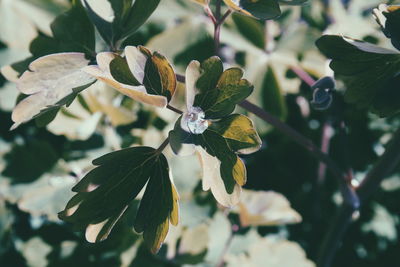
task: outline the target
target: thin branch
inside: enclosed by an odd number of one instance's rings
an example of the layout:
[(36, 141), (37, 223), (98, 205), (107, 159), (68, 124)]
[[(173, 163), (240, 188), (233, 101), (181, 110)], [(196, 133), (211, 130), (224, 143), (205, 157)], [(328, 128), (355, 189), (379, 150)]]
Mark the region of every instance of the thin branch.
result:
[[(359, 206), (359, 201), (357, 196), (355, 193), (353, 188), (346, 183), (345, 174), (337, 165), (327, 154), (323, 152), (310, 140), (286, 124), (276, 117), (252, 103), (246, 100), (238, 104), (243, 108), (249, 112), (254, 114), (261, 119), (270, 124), (280, 131), (284, 133), (294, 141), (305, 148), (313, 154), (319, 161), (324, 162), (331, 172), (335, 178), (339, 180), (340, 188), (341, 192), (345, 201), (356, 208), (360, 207)], [(177, 74), (177, 79), (181, 82), (185, 83), (185, 76)]]
[(185, 83), (185, 76), (184, 75), (176, 74), (177, 81), (183, 83)]
[[(393, 172), (400, 162), (400, 128), (394, 135), (386, 150), (374, 167), (370, 170), (360, 185), (356, 190), (360, 200), (363, 202), (371, 196), (379, 187), (382, 181)], [(334, 256), (342, 239), (352, 220), (352, 216), (355, 210), (354, 207), (350, 206), (345, 203), (343, 203), (339, 210), (337, 217), (332, 223), (332, 225), (323, 243), (317, 262), (317, 267), (330, 267)]]
[(219, 55), (220, 53), (220, 36), (221, 24), (217, 23), (215, 24), (214, 25), (214, 50), (216, 55)]
[(218, 22), (219, 22), (219, 21), (221, 17), (221, 10), (222, 0), (216, 0), (215, 7), (215, 17)]
[[(333, 130), (331, 125), (329, 122), (325, 122), (322, 128), (321, 141), (321, 151), (326, 154), (329, 154), (330, 140), (331, 142), (332, 132)], [(321, 161), (318, 167), (317, 178), (317, 182), (318, 186), (321, 186), (324, 182), (325, 177), (326, 173), (326, 166), (327, 165), (322, 162)]]
[(162, 152), (166, 147), (169, 143), (169, 138), (166, 138), (164, 141), (159, 147), (156, 151), (158, 153), (162, 153)]
[(304, 82), (311, 87), (315, 82), (315, 80), (306, 72), (302, 69), (298, 67), (292, 66), (290, 69)]
[(211, 10), (209, 6), (207, 4), (204, 9), (208, 17), (212, 20), (213, 24), (216, 24), (217, 22), (217, 20)]
[(183, 114), (183, 111), (180, 110), (168, 104), (167, 105), (166, 107), (172, 111), (173, 111), (179, 114)]
[(333, 176), (337, 179), (339, 183), (339, 187), (345, 202), (350, 205), (356, 209), (359, 207), (359, 201), (357, 196), (354, 190), (351, 186), (347, 184), (345, 178), (345, 174), (329, 156), (321, 151), (313, 142), (292, 128), (288, 125), (266, 111), (246, 100), (238, 105), (243, 108), (259, 117), (259, 118), (272, 125), (277, 129), (288, 136), (294, 141), (305, 148), (309, 151), (319, 160), (325, 163), (331, 172)]
[(386, 177), (392, 173), (395, 168), (399, 165), (400, 161), (400, 128), (394, 135), (392, 139), (384, 153), (380, 158), (378, 162), (372, 170), (370, 171), (357, 189), (357, 192), (361, 200), (364, 201), (370, 197), (379, 187), (381, 183)]
[(222, 25), (232, 12), (231, 8), (230, 10), (229, 8), (224, 14), (219, 21), (219, 25), (220, 24)]

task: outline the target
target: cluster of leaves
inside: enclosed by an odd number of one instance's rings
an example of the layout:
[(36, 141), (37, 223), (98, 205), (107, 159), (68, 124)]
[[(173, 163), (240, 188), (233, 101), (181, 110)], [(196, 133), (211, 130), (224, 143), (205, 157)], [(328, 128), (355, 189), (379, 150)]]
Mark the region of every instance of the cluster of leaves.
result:
[[(365, 42), (355, 40), (345, 37), (334, 35), (326, 35), (317, 40), (317, 46), (327, 57), (332, 59), (330, 66), (334, 70), (337, 77), (345, 82), (347, 89), (345, 95), (345, 101), (356, 105), (360, 108), (369, 108), (373, 112), (382, 117), (393, 115), (400, 111), (400, 105), (397, 99), (400, 95), (399, 85), (400, 77), (400, 52), (384, 48)], [(381, 5), (379, 9), (375, 9), (374, 13), (386, 36), (391, 39), (392, 44), (396, 49), (400, 49), (398, 35), (398, 29), (400, 25), (400, 10), (398, 6), (391, 6)]]
[[(3, 208), (0, 200), (0, 221), (2, 229), (13, 229), (0, 240), (23, 239), (14, 247), (9, 240), (3, 250), (11, 250), (15, 262), (19, 260), (19, 251), (31, 265), (32, 248), (37, 254), (49, 244), (55, 249), (46, 255), (50, 265), (60, 266), (73, 264), (119, 266), (124, 253), (133, 256), (128, 262), (134, 266), (157, 266), (191, 264), (206, 262), (215, 265), (220, 262), (219, 254), (232, 235), (232, 243), (223, 259), (228, 266), (265, 265), (275, 262), (282, 266), (311, 265), (298, 245), (287, 241), (273, 241), (267, 234), (288, 231), (291, 239), (303, 244), (309, 256), (313, 257), (336, 205), (331, 201), (337, 187), (329, 181), (326, 186), (326, 196), (308, 191), (315, 175), (315, 162), (285, 138), (257, 120), (256, 125), (266, 143), (266, 148), (253, 155), (238, 156), (256, 151), (260, 145), (260, 140), (251, 120), (246, 115), (232, 114), (237, 103), (249, 96), (253, 89), (239, 68), (223, 70), (221, 60), (212, 56), (213, 46), (203, 20), (199, 23), (189, 4), (171, 1), (161, 11), (173, 10), (181, 17), (157, 18), (132, 35), (131, 29), (138, 29), (159, 3), (151, 0), (146, 11), (144, 1), (110, 1), (114, 16), (112, 20), (99, 16), (92, 1), (74, 2), (72, 9), (58, 18), (69, 18), (65, 31), (77, 31), (76, 40), (94, 37), (93, 23), (103, 40), (95, 44), (99, 52), (104, 43), (116, 50), (122, 42), (130, 45), (122, 51), (96, 53), (94, 42), (90, 52), (67, 40), (66, 36), (59, 37), (42, 33), (34, 41), (33, 57), (12, 67), (20, 74), (40, 61), (40, 57), (56, 53), (71, 53), (56, 64), (49, 66), (50, 70), (74, 55), (83, 63), (75, 70), (81, 75), (88, 75), (90, 85), (96, 77), (125, 96), (114, 94), (107, 103), (120, 103), (117, 108), (102, 104), (100, 100), (108, 91), (95, 95), (99, 82), (88, 89), (71, 87), (66, 96), (40, 106), (39, 114), (54, 112), (42, 125), (46, 124), (58, 114), (54, 122), (67, 128), (76, 128), (68, 120), (81, 121), (90, 113), (90, 120), (97, 119), (101, 136), (94, 133), (96, 124), (84, 135), (76, 135), (86, 142), (74, 141), (77, 137), (50, 124), (48, 130), (66, 137), (57, 137), (43, 129), (38, 130), (28, 122), (11, 133), (6, 131), (11, 125), (9, 114), (1, 112), (1, 139), (17, 143), (5, 159), (7, 167), (2, 174), (18, 184), (0, 192), (10, 204)], [(375, 159), (383, 136), (397, 125), (397, 119), (392, 117), (378, 125), (374, 118), (350, 105), (341, 106), (340, 112), (333, 110), (342, 97), (320, 89), (332, 88), (330, 81), (315, 87), (313, 106), (319, 109), (331, 107), (326, 114), (307, 109), (302, 100), (312, 98), (310, 90), (294, 78), (289, 66), (299, 64), (316, 77), (324, 76), (321, 66), (326, 59), (315, 56), (315, 49), (310, 45), (327, 25), (320, 17), (322, 2), (317, 0), (303, 7), (300, 15), (289, 9), (280, 8), (278, 4), (299, 3), (304, 1), (225, 1), (232, 9), (252, 17), (234, 14), (222, 36), (222, 43), (229, 52), (222, 55), (224, 61), (246, 68), (246, 75), (256, 84), (252, 100), (317, 142), (320, 138), (320, 125), (343, 118), (349, 126), (349, 161), (357, 173), (363, 173)], [(368, 266), (378, 258), (382, 264), (392, 264), (397, 258), (396, 248), (397, 217), (388, 213), (398, 212), (395, 200), (399, 191), (397, 187), (388, 185), (391, 191), (377, 196), (378, 203), (367, 204), (339, 255), (336, 265)], [(229, 207), (238, 201), (235, 192), (247, 181), (247, 188), (259, 190), (276, 190), (285, 194), (303, 218), (303, 224), (287, 228), (270, 226), (301, 221), (301, 217), (290, 206), (284, 197), (275, 193), (244, 190), (238, 210), (233, 210), (228, 219), (215, 207), (215, 201), (196, 186), (198, 171), (188, 157), (176, 164), (159, 151), (149, 147), (136, 147), (124, 149), (103, 156), (94, 161), (95, 169), (91, 170), (89, 160), (119, 146), (114, 146), (116, 137), (125, 148), (133, 144), (153, 145), (160, 142), (162, 134), (168, 134), (172, 149), (178, 154), (195, 150), (200, 154), (203, 167), (203, 188), (211, 190), (218, 202)], [(79, 178), (88, 173), (73, 189), (76, 193), (60, 216), (80, 230), (86, 230), (86, 238), (93, 242), (105, 239), (113, 228), (112, 233), (104, 242), (89, 245), (63, 225), (48, 222), (35, 230), (35, 220), (52, 214), (42, 211), (55, 202), (59, 205), (50, 211), (61, 210), (71, 194), (56, 202), (57, 196), (67, 193), (75, 180), (71, 177), (62, 177), (69, 182), (50, 195), (53, 180), (43, 176), (36, 182), (32, 181), (50, 169), (52, 178), (71, 172)], [(139, 102), (161, 107), (174, 103), (183, 85), (176, 82), (174, 70), (166, 55), (180, 71), (188, 65), (186, 91), (192, 93), (186, 104), (186, 109), (171, 132), (165, 125), (173, 121), (160, 111), (134, 104)], [(175, 183), (181, 195), (180, 225), (176, 229), (181, 232), (174, 242), (176, 231), (171, 231), (166, 244), (156, 256), (148, 253), (131, 229), (144, 233), (145, 245), (153, 252), (157, 252), (171, 224), (177, 224), (177, 194), (168, 165), (172, 167)], [(201, 133), (195, 133), (186, 121), (195, 106), (205, 112), (201, 122), (209, 126)], [(334, 21), (344, 21), (342, 13), (352, 12), (352, 5), (369, 6), (362, 1), (354, 0), (347, 10), (338, 8), (339, 2), (332, 5)], [(335, 135), (332, 139), (332, 155), (342, 164), (348, 164), (341, 150), (341, 139)], [(267, 40), (263, 23), (252, 18), (275, 17), (282, 12), (278, 23), (270, 21), (268, 31), (275, 37)], [(332, 38), (332, 43), (348, 48), (369, 52), (363, 45), (358, 49), (358, 43), (345, 38), (343, 43)], [(77, 159), (87, 161), (84, 169), (76, 171)], [(115, 109), (128, 110), (129, 117), (121, 119), (123, 112), (114, 115)], [(230, 228), (242, 225), (240, 231), (231, 234)], [(37, 46), (39, 38), (53, 41)], [(99, 112), (106, 115), (104, 122), (96, 117)], [(387, 34), (395, 45), (395, 32)], [(301, 19), (309, 24), (307, 29), (297, 21)], [(355, 77), (353, 71), (340, 76)], [(182, 168), (184, 173), (180, 179), (176, 173)], [(265, 44), (272, 47), (268, 53), (264, 52)], [(392, 62), (388, 55), (378, 59)], [(59, 83), (69, 81), (52, 76)], [(27, 73), (38, 74), (33, 66)], [(267, 254), (266, 247), (278, 252)], [(37, 94), (29, 91), (27, 99)], [(71, 249), (67, 243), (79, 244)], [(53, 171), (62, 165), (61, 173)], [(248, 228), (259, 226), (258, 232)], [(393, 177), (392, 183), (396, 184), (398, 177)], [(132, 116), (132, 109), (140, 111)], [(201, 62), (190, 62), (194, 57)], [(61, 106), (70, 105), (68, 111)], [(140, 6), (144, 12), (136, 12)]]
[[(95, 24), (103, 39), (111, 48), (135, 31), (153, 12), (159, 1), (153, 1), (150, 5), (138, 0), (132, 6), (132, 1), (118, 2), (112, 1), (111, 5), (114, 12), (113, 22), (108, 22), (97, 15), (86, 1), (87, 15), (81, 2), (75, 0), (71, 9), (57, 18), (52, 27), (54, 38), (70, 46), (58, 48), (64, 53), (55, 53), (34, 59), (29, 65), (29, 69), (22, 74), (17, 81), (19, 90), (29, 96), (20, 101), (13, 111), (12, 118), (15, 123), (13, 129), (35, 117), (41, 126), (53, 120), (63, 105), (69, 106), (77, 95), (94, 83), (94, 77), (133, 99), (148, 104), (164, 108), (171, 100), (177, 86), (176, 75), (171, 65), (164, 56), (141, 46), (125, 46), (124, 57), (115, 52), (99, 52), (95, 58), (97, 65), (90, 64), (94, 59), (94, 29), (89, 19)], [(94, 161), (93, 164), (100, 166), (87, 174), (73, 190), (77, 192), (60, 215), (61, 219), (73, 223), (79, 229), (86, 228), (86, 239), (91, 242), (101, 241), (107, 238), (112, 229), (147, 182), (147, 185), (135, 221), (135, 229), (139, 232), (144, 232), (144, 240), (153, 253), (158, 251), (168, 232), (169, 223), (176, 225), (178, 221), (178, 197), (169, 177), (167, 160), (159, 151), (145, 147), (136, 147), (111, 153)], [(193, 62), (188, 66), (187, 77), (188, 85), (186, 90), (188, 110), (178, 122), (185, 120), (187, 116), (192, 116), (192, 108), (199, 108), (204, 115), (204, 120), (212, 126), (202, 134), (194, 133), (177, 123), (177, 127), (170, 133), (173, 149), (177, 151), (182, 143), (190, 142), (201, 148), (202, 162), (204, 169), (203, 189), (210, 189), (222, 205), (231, 206), (238, 202), (241, 188), (246, 182), (246, 167), (236, 153), (248, 153), (256, 151), (261, 145), (261, 141), (250, 119), (242, 115), (230, 115), (237, 104), (247, 98), (251, 94), (253, 87), (247, 80), (242, 79), (243, 71), (237, 67), (224, 71), (220, 58), (214, 57), (201, 63)], [(66, 30), (76, 17), (81, 17), (80, 29), (70, 33)], [(78, 34), (85, 37), (73, 39)], [(185, 131), (192, 139), (184, 136)], [(60, 39), (65, 34), (68, 38)]]

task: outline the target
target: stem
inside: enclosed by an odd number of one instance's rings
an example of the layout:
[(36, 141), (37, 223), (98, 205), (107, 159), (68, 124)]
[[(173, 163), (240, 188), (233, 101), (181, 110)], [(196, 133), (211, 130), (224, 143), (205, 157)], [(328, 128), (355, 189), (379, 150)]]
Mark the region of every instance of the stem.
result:
[(315, 80), (306, 72), (302, 69), (298, 67), (292, 66), (291, 69), (301, 80), (311, 87), (315, 82)]
[(357, 192), (361, 200), (364, 201), (372, 195), (380, 185), (381, 182), (389, 175), (390, 175), (400, 162), (400, 128), (394, 135), (386, 150), (372, 170), (367, 174), (365, 178), (361, 183), (357, 190)]
[(208, 5), (205, 9), (208, 16), (210, 18), (214, 25), (214, 44), (215, 54), (219, 56), (220, 44), (220, 37), (221, 27), (227, 18), (232, 12), (229, 8), (221, 17), (221, 10), (222, 0), (217, 0), (216, 3), (215, 14), (213, 14)]
[(219, 21), (219, 25), (220, 24), (222, 25), (232, 12), (231, 8), (230, 10), (229, 8), (224, 14)]
[(354, 209), (347, 205), (342, 205), (339, 210), (337, 215), (330, 228), (322, 244), (321, 251), (318, 258), (316, 263), (318, 267), (327, 267), (331, 266), (332, 261), (335, 254), (336, 254), (337, 248), (343, 236), (351, 222), (353, 213), (354, 213)]
[(215, 17), (217, 20), (218, 21), (220, 20), (221, 16), (221, 10), (222, 0), (216, 0), (215, 16)]
[(162, 153), (162, 152), (166, 147), (169, 143), (169, 138), (166, 138), (164, 141), (159, 147), (156, 151), (156, 153), (160, 153), (158, 154)]
[[(330, 143), (332, 135), (332, 131), (333, 131), (332, 127), (329, 122), (325, 122), (322, 129), (321, 144), (321, 151), (326, 154), (330, 153), (329, 152)], [(326, 171), (326, 166), (327, 165), (322, 162), (321, 161), (318, 168), (318, 172), (317, 181), (318, 186), (321, 186), (324, 182)]]
[(220, 46), (220, 32), (221, 26), (218, 22), (217, 24), (214, 24), (214, 50), (216, 55), (219, 55), (220, 49), (219, 50)]
[[(345, 179), (346, 175), (329, 156), (318, 148), (313, 142), (298, 132), (294, 129), (266, 111), (246, 100), (245, 100), (238, 105), (246, 110), (254, 114), (261, 119), (270, 124), (280, 131), (284, 133), (294, 141), (308, 150), (316, 158), (327, 166), (333, 175), (339, 182), (340, 188), (344, 201), (355, 208), (359, 208), (359, 201), (358, 197), (351, 186), (347, 183)], [(185, 76), (177, 74), (177, 79), (181, 82), (185, 82)]]
[[(395, 134), (383, 155), (382, 155), (380, 159), (368, 173), (356, 191), (361, 201), (367, 200), (379, 187), (381, 182), (389, 175), (393, 172), (400, 162), (400, 128)], [(354, 207), (350, 206), (345, 203), (343, 203), (339, 210), (337, 217), (333, 222), (330, 230), (324, 240), (317, 262), (317, 267), (327, 267), (331, 266), (333, 258), (336, 252), (340, 242), (342, 240), (343, 236), (350, 225), (352, 216), (355, 210)]]
[(211, 19), (214, 24), (218, 23), (217, 22), (217, 20), (211, 10), (209, 6), (207, 5), (204, 9), (207, 14), (207, 16)]
[(280, 131), (285, 134), (289, 137), (294, 141), (305, 148), (309, 151), (319, 160), (325, 163), (331, 172), (334, 177), (339, 181), (339, 187), (344, 200), (348, 204), (355, 208), (355, 209), (359, 207), (359, 200), (354, 190), (351, 186), (347, 184), (345, 178), (345, 174), (329, 156), (321, 151), (313, 142), (280, 120), (259, 107), (246, 100), (238, 104), (243, 108), (259, 117), (259, 118), (272, 125)]
[(176, 74), (177, 81), (183, 83), (185, 83), (185, 76), (184, 75)]
[(167, 105), (166, 107), (172, 111), (173, 111), (179, 114), (183, 114), (184, 113), (180, 110), (168, 104)]

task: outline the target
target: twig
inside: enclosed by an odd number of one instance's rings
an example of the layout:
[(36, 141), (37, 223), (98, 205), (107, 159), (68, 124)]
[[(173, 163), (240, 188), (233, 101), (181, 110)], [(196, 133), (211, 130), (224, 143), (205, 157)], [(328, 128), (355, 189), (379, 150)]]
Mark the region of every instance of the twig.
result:
[(305, 148), (309, 151), (319, 160), (325, 163), (331, 172), (333, 176), (337, 179), (339, 183), (339, 187), (345, 202), (350, 205), (356, 209), (359, 207), (359, 200), (352, 187), (346, 183), (344, 173), (330, 157), (326, 154), (321, 151), (312, 141), (308, 139), (304, 136), (266, 111), (255, 105), (246, 100), (239, 104), (239, 105), (248, 111), (254, 114), (266, 122), (272, 125), (277, 129), (288, 136), (297, 143)]
[(308, 85), (311, 87), (315, 82), (315, 80), (306, 72), (302, 69), (298, 67), (292, 66), (290, 69), (303, 81)]
[[(324, 162), (329, 169), (333, 175), (339, 181), (340, 185), (340, 189), (343, 197), (346, 202), (357, 208), (359, 207), (359, 201), (357, 196), (354, 191), (354, 189), (345, 182), (345, 174), (328, 155), (320, 150), (313, 142), (279, 119), (249, 101), (245, 100), (238, 105), (248, 111), (254, 114), (261, 119), (270, 124), (280, 131), (284, 133), (294, 141), (305, 148), (313, 154), (319, 161)], [(177, 79), (181, 82), (185, 82), (185, 77), (181, 75), (177, 74)]]
[(167, 105), (166, 107), (172, 111), (173, 111), (179, 114), (183, 114), (183, 111), (180, 110), (168, 104)]
[(166, 138), (164, 141), (159, 147), (156, 151), (156, 152), (160, 154), (166, 147), (169, 143), (169, 138)]
[[(381, 182), (389, 175), (393, 172), (400, 162), (400, 128), (395, 134), (383, 155), (382, 155), (380, 159), (368, 173), (356, 191), (360, 200), (364, 203), (379, 187)], [(342, 239), (352, 220), (352, 216), (355, 210), (354, 207), (347, 205), (347, 203), (343, 203), (339, 210), (338, 214), (331, 227), (323, 243), (317, 262), (317, 267), (327, 267), (331, 266), (333, 258)]]
[(183, 83), (185, 83), (185, 76), (184, 75), (176, 74), (177, 81)]
[(217, 22), (217, 20), (211, 10), (209, 6), (207, 4), (204, 9), (210, 19), (212, 20), (213, 24), (216, 24)]
[(400, 128), (394, 135), (385, 152), (380, 158), (378, 162), (361, 183), (357, 190), (357, 193), (362, 201), (364, 201), (370, 197), (379, 187), (381, 182), (397, 167), (400, 162)]
[[(330, 143), (332, 135), (332, 131), (333, 131), (331, 124), (329, 122), (325, 122), (323, 125), (322, 129), (321, 140), (321, 151), (326, 154), (330, 153), (329, 152)], [(317, 183), (320, 187), (324, 182), (326, 171), (326, 166), (327, 165), (322, 162), (321, 161), (318, 167), (317, 178)]]

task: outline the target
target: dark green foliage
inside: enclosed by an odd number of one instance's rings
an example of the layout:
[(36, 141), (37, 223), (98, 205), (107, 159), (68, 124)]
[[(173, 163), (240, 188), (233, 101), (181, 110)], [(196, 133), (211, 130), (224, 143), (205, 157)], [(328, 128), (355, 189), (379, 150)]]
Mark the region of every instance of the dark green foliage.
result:
[(194, 105), (202, 108), (206, 115), (206, 119), (217, 119), (228, 115), (233, 112), (236, 105), (248, 97), (253, 92), (253, 87), (247, 80), (243, 79), (242, 80), (243, 72), (240, 68), (233, 68), (223, 71), (222, 62), (218, 57), (212, 57), (201, 63), (200, 67), (201, 71), (201, 75), (196, 84), (199, 91), (195, 98)]
[(366, 43), (342, 38), (344, 37), (338, 36), (327, 35), (320, 38), (317, 42), (318, 47), (327, 57), (332, 59), (330, 66), (334, 70), (337, 77), (345, 82), (347, 88), (345, 98), (347, 102), (356, 104), (359, 108), (367, 108), (383, 117), (392, 115), (398, 112), (400, 107), (397, 102), (391, 101), (397, 93), (396, 77), (400, 68), (400, 53), (385, 49)]
[(23, 145), (17, 145), (12, 149), (10, 153), (5, 156), (6, 161), (8, 162), (7, 167), (2, 173), (2, 175), (12, 178), (13, 183), (28, 183), (33, 181), (51, 169), (58, 160), (60, 156), (48, 142), (42, 141), (34, 141)]
[(88, 14), (90, 18), (98, 30), (105, 42), (114, 48), (117, 42), (122, 40), (130, 36), (136, 32), (140, 26), (142, 26), (154, 11), (161, 0), (135, 0), (132, 6), (132, 0), (109, 0), (110, 3), (114, 12), (114, 20), (111, 22), (106, 21), (93, 11), (89, 4), (85, 1)]

